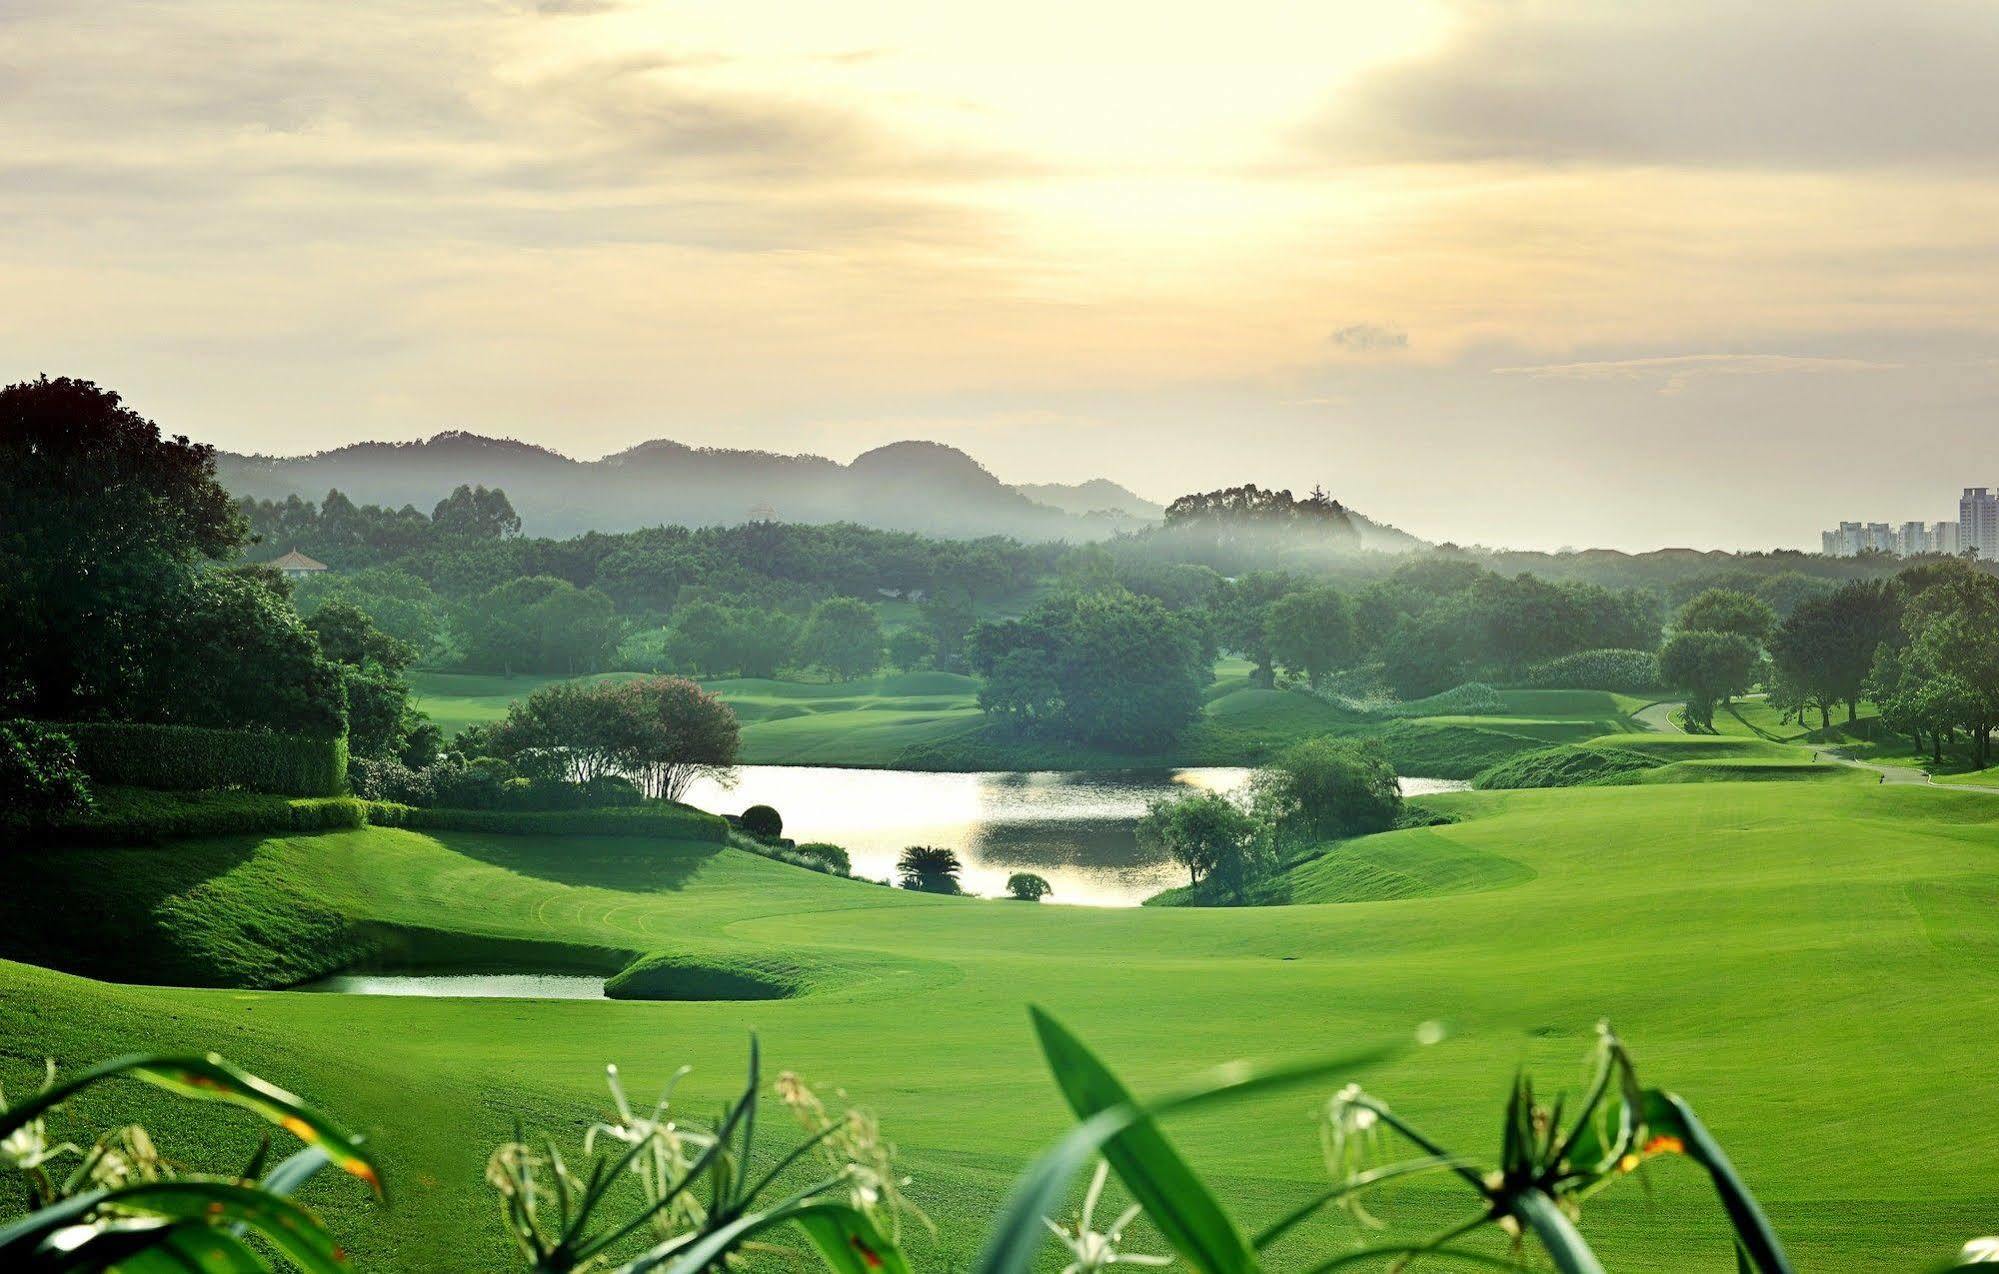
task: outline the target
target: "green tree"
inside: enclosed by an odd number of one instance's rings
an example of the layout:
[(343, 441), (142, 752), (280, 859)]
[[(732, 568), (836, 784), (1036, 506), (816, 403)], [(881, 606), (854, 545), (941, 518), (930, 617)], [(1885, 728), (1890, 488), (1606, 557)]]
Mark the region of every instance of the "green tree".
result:
[(290, 603), (283, 580), (263, 567), (203, 571), (188, 587), (175, 593), (161, 618), (161, 631), (171, 636), (150, 651), (137, 686), (124, 706), (137, 719), (228, 728), (246, 726), (317, 736), (338, 735), (347, 727), (342, 668), (323, 657), (318, 640), (305, 626)]
[(519, 535), (523, 524), (502, 490), (460, 484), (447, 498), (436, 505), (432, 514), (432, 524), (440, 534), (467, 539), (500, 539)]
[(792, 616), (781, 611), (740, 609), (731, 613), (734, 624), (733, 643), (742, 676), (754, 678), (772, 678), (793, 660), (798, 644), (802, 624)]
[(936, 646), (934, 639), (924, 631), (912, 627), (899, 630), (888, 639), (887, 652), (890, 664), (906, 672), (917, 671), (935, 664)]
[(1033, 873), (1015, 873), (1009, 876), (1006, 885), (1009, 896), (1015, 900), (1031, 902), (1037, 902), (1053, 893), (1052, 885), (1043, 877)]
[(25, 686), (31, 710), (52, 717), (127, 710), (123, 697), (143, 676), (154, 651), (178, 638), (175, 624), (187, 608), (204, 560), (228, 557), (244, 541), (248, 526), (215, 478), (213, 448), (163, 436), (156, 425), (124, 405), (118, 394), (82, 380), (41, 378), (0, 389), (0, 683)]
[(1289, 594), (1270, 604), (1267, 620), (1269, 650), (1281, 666), (1294, 676), (1302, 673), (1314, 688), (1322, 685), (1327, 675), (1350, 662), (1355, 656), (1354, 630), (1351, 609), (1345, 597), (1332, 588), (1320, 587)]
[(975, 610), (969, 595), (958, 589), (946, 589), (932, 593), (920, 606), (920, 628), (932, 641), (934, 666), (947, 670), (961, 670), (965, 663), (967, 638), (976, 624)]
[(1829, 595), (1800, 602), (1775, 631), (1769, 642), (1776, 692), (1795, 708), (1816, 707), (1822, 728), (1829, 727), (1831, 706), (1843, 702), (1849, 724), (1857, 719), (1859, 702), (1882, 642), (1899, 640), (1903, 602), (1900, 587), (1892, 581), (1860, 581), (1848, 584)]
[(898, 859), (897, 870), (901, 887), (908, 890), (953, 895), (963, 893), (959, 877), (962, 867), (956, 852), (947, 848), (918, 845), (906, 848)]
[(1056, 719), (1061, 709), (1061, 691), (1055, 677), (1053, 661), (1045, 650), (1020, 648), (1007, 651), (989, 666), (978, 693), (978, 706), (990, 716), (1001, 719), (1016, 729), (1030, 729)]
[(1251, 676), (1252, 683), (1267, 688), (1274, 686), (1277, 659), (1271, 644), (1269, 618), (1272, 604), (1296, 587), (1295, 581), (1287, 574), (1259, 570), (1224, 583), (1211, 598), (1212, 625), (1220, 647), (1251, 661), (1254, 666)]
[(1776, 613), (1769, 603), (1748, 593), (1729, 588), (1710, 588), (1693, 597), (1680, 609), (1675, 618), (1674, 627), (1677, 632), (1701, 632), (1734, 633), (1761, 647), (1768, 641), (1777, 623)]
[(1981, 769), (1991, 766), (1993, 729), (1999, 725), (1999, 580), (1972, 569), (1951, 570), (1910, 600), (1904, 622), (1909, 633), (1913, 665), (1943, 684), (1938, 698), (1949, 705), (1954, 722), (1971, 737), (1974, 763)]
[(307, 577), (295, 584), (294, 599), (301, 613), (311, 618), (320, 606), (337, 599), (359, 608), (376, 628), (411, 647), (419, 660), (433, 655), (444, 632), (447, 609), (443, 601), (425, 581), (398, 567), (375, 567), (349, 573), (328, 571)]
[(981, 625), (973, 636), (973, 666), (988, 684), (980, 699), (985, 710), (1066, 738), (1127, 750), (1157, 747), (1171, 741), (1199, 712), (1212, 666), (1204, 625), (1196, 618), (1168, 611), (1158, 600), (1118, 589), (1085, 595), (1067, 591), (1045, 600), (1020, 620)]
[(305, 620), (307, 628), (313, 632), (326, 656), (338, 663), (358, 667), (371, 662), (393, 672), (400, 672), (413, 663), (416, 653), (413, 648), (381, 631), (361, 608), (341, 597), (326, 602)]
[(739, 670), (742, 663), (736, 645), (739, 627), (732, 613), (714, 602), (696, 601), (677, 607), (667, 628), (666, 650), (673, 667), (699, 676), (713, 677)]
[(596, 589), (579, 589), (566, 580), (550, 576), (527, 576), (511, 579), (483, 593), (460, 607), (455, 620), (465, 642), (464, 662), (471, 669), (511, 675), (518, 672), (577, 674), (601, 670), (624, 630), (610, 599)]
[(723, 778), (731, 773), (740, 747), (740, 727), (735, 713), (725, 702), (682, 677), (650, 677), (620, 684), (592, 687), (592, 692), (605, 696), (617, 710), (608, 717), (617, 723), (613, 743), (621, 768), (637, 782), (644, 794), (655, 799), (681, 800), (692, 783), (701, 778)]
[(814, 608), (799, 638), (798, 647), (800, 658), (806, 663), (823, 668), (841, 681), (874, 674), (882, 665), (885, 645), (882, 630), (874, 608), (854, 598), (836, 597), (822, 602)]
[(1322, 737), (1295, 744), (1253, 779), (1252, 810), (1288, 844), (1305, 845), (1380, 832), (1393, 827), (1404, 807), (1399, 780), (1379, 742)]
[(1678, 631), (1663, 647), (1660, 654), (1661, 677), (1668, 684), (1681, 689), (1687, 696), (1686, 716), (1690, 729), (1712, 732), (1716, 705), (1750, 689), (1761, 658), (1758, 646), (1740, 632)]
[(1269, 842), (1257, 820), (1229, 797), (1214, 792), (1195, 792), (1183, 796), (1153, 800), (1136, 827), (1141, 846), (1170, 858), (1189, 870), (1190, 884), (1199, 887), (1205, 882), (1235, 901), (1245, 901), (1249, 887), (1270, 869), (1273, 859)]

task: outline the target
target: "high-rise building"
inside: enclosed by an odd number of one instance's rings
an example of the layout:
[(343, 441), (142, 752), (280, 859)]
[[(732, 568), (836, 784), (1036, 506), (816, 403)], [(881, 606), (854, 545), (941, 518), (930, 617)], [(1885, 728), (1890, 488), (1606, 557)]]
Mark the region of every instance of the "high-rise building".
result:
[[(1836, 529), (1821, 532), (1822, 553), (1827, 556), (1854, 557), (1866, 552), (1884, 552), (1906, 557), (1934, 554), (1955, 555), (1960, 551), (1960, 523), (1941, 520), (1932, 524), (1909, 520), (1896, 528), (1884, 523), (1841, 522)], [(1987, 515), (1990, 534), (1999, 540), (1999, 498), (1987, 496), (1991, 511)], [(1995, 560), (1999, 560), (1999, 543), (1994, 543)], [(1967, 490), (1967, 500), (1974, 493)]]
[(1975, 549), (1982, 560), (1999, 560), (1999, 501), (1989, 488), (1964, 488), (1959, 509), (1960, 550)]

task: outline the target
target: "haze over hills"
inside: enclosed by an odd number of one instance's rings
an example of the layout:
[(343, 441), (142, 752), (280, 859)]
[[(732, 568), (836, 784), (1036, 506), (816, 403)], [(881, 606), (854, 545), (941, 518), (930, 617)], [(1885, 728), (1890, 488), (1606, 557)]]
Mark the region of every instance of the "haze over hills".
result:
[[(579, 461), (534, 444), (453, 430), (410, 443), (360, 443), (297, 458), (218, 453), (217, 466), (222, 483), (235, 495), (280, 501), (291, 495), (316, 500), (335, 488), (359, 503), (428, 508), (461, 482), (504, 488), (530, 534), (564, 537), (591, 531), (615, 532), (662, 524), (731, 525), (758, 518), (805, 523), (844, 522), (958, 538), (997, 534), (1032, 541), (1098, 539), (1160, 523), (1165, 508), (1105, 479), (1008, 486), (963, 450), (936, 442), (901, 441), (874, 448), (845, 465), (822, 456), (692, 446), (664, 439), (645, 442), (595, 461)], [(1421, 540), (1353, 514), (1364, 547), (1397, 550), (1421, 546)]]

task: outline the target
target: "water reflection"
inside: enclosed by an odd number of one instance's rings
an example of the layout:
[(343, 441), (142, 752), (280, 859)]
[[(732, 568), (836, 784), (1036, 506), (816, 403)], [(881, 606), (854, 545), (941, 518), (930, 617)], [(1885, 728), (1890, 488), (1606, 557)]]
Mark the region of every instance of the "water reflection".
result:
[[(1127, 907), (1185, 879), (1181, 867), (1142, 850), (1132, 830), (1148, 801), (1192, 787), (1230, 793), (1245, 784), (1253, 771), (1234, 767), (1198, 767), (1167, 771), (938, 773), (780, 766), (743, 766), (733, 789), (703, 782), (686, 799), (703, 808), (732, 813), (759, 802), (777, 807), (785, 821), (785, 834), (799, 841), (826, 840), (849, 850), (857, 874), (879, 879), (893, 877), (895, 860), (909, 845), (928, 844), (955, 849), (964, 863), (963, 885), (971, 894), (1002, 895), (1008, 875), (1028, 870), (1046, 877), (1054, 887), (1053, 902)], [(1410, 795), (1464, 786), (1437, 780), (1403, 779), (1404, 792)]]
[(462, 998), (469, 997), (606, 1000), (603, 978), (595, 976), (560, 974), (425, 974), (357, 973), (334, 975), (294, 988), (301, 991), (375, 995)]

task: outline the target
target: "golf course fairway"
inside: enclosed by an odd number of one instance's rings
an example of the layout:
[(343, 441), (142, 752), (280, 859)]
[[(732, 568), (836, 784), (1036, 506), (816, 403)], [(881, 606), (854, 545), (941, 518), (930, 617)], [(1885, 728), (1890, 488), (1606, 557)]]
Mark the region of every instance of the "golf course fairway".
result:
[[(1423, 1021), (1446, 1022), (1449, 1037), (1355, 1078), (1452, 1148), (1490, 1162), (1513, 1068), (1528, 1065), (1546, 1090), (1576, 1086), (1600, 1016), (1628, 1039), (1645, 1082), (1676, 1089), (1703, 1115), (1774, 1216), (1801, 1270), (1904, 1270), (1999, 1226), (1999, 1139), (1964, 1117), (1994, 1073), (1990, 1025), (1999, 1006), (1999, 796), (1854, 783), (1710, 782), (1460, 794), (1425, 801), (1459, 821), (1347, 843), (1341, 861), (1392, 864), (1403, 887), (1306, 892), (1353, 901), (1268, 908), (1106, 910), (929, 897), (811, 873), (717, 845), (379, 829), (42, 854), (23, 860), (0, 911), (0, 954), (36, 963), (0, 963), (7, 1091), (33, 1086), (46, 1055), (67, 1069), (132, 1050), (216, 1050), (364, 1130), (386, 1163), (391, 1206), (378, 1212), (354, 1182), (320, 1180), (308, 1191), (364, 1270), (502, 1270), (515, 1262), (480, 1173), (517, 1119), (575, 1153), (584, 1129), (607, 1108), (602, 1067), (615, 1061), (637, 1099), (688, 1063), (684, 1110), (703, 1118), (738, 1084), (748, 1033), (758, 1032), (769, 1062), (877, 1112), (939, 1233), (908, 1240), (918, 1269), (964, 1269), (1015, 1173), (1069, 1122), (1033, 1045), (1024, 1007), (1046, 1006), (1144, 1093), (1231, 1058), (1297, 1059), (1408, 1037)], [(355, 924), (425, 931), (432, 962), (491, 957), (497, 942), (553, 944), (548, 955), (611, 971), (632, 956), (662, 951), (697, 969), (759, 969), (792, 994), (782, 999), (655, 1002), (421, 999), (128, 985), (166, 968), (235, 983), (292, 980), (307, 963), (335, 960)], [(1325, 1184), (1314, 1117), (1334, 1082), (1173, 1123), (1188, 1156), (1249, 1224), (1262, 1224)], [(1609, 1269), (1733, 1269), (1722, 1215), (1693, 1168), (1667, 1158), (1650, 1166), (1651, 1202), (1635, 1180), (1593, 1201), (1581, 1224)], [(79, 1101), (53, 1132), (94, 1135), (104, 1119), (142, 1119), (163, 1147), (191, 1158), (255, 1145), (251, 1125), (126, 1084)], [(1396, 1235), (1421, 1236), (1471, 1210), (1459, 1190), (1425, 1177), (1377, 1202)], [(1322, 1259), (1352, 1242), (1350, 1222), (1332, 1213), (1296, 1249)], [(1406, 886), (1413, 862), (1448, 864), (1434, 893)], [(125, 979), (100, 982), (40, 965), (59, 964)], [(1164, 1250), (1141, 1225), (1133, 1249)]]

